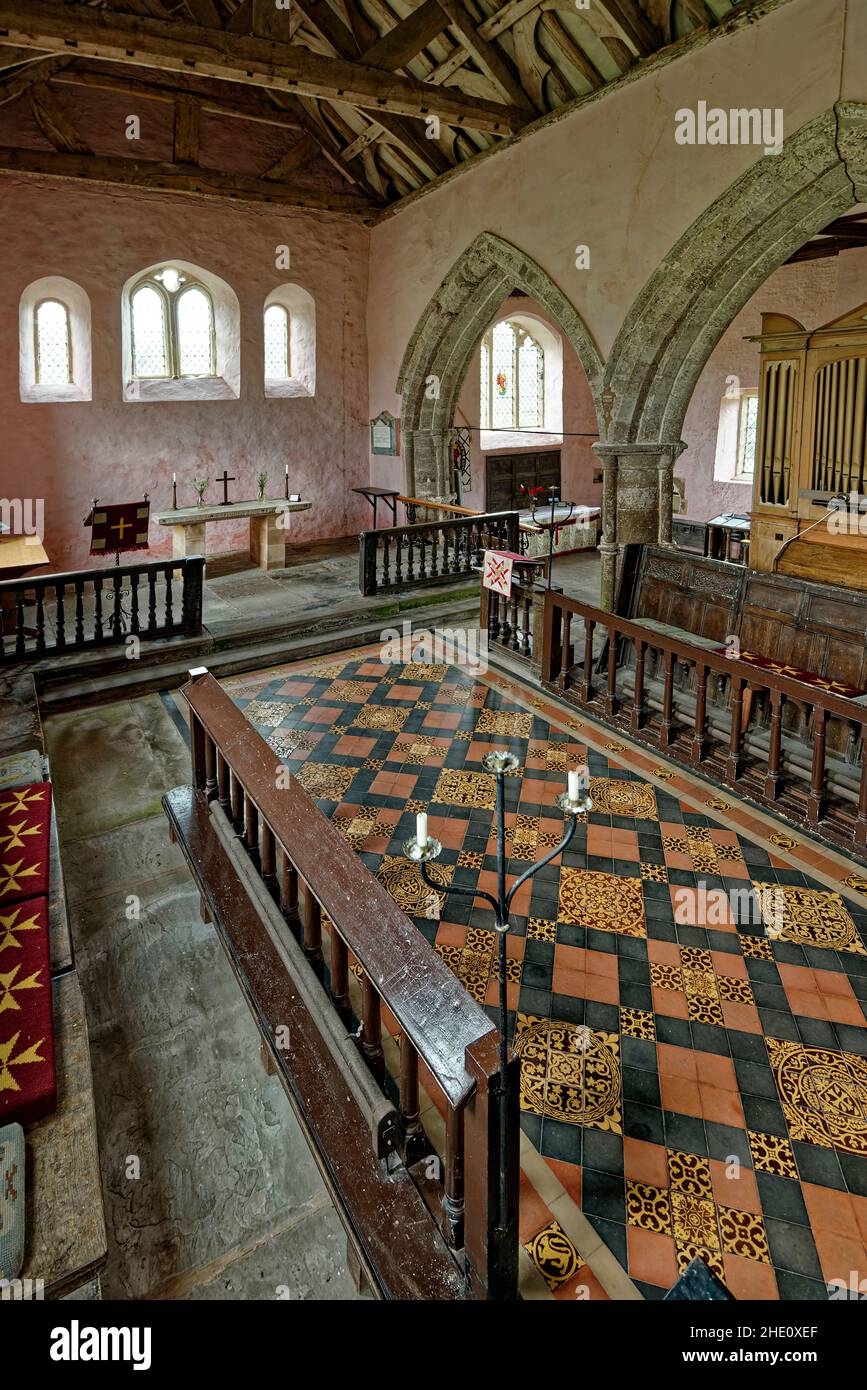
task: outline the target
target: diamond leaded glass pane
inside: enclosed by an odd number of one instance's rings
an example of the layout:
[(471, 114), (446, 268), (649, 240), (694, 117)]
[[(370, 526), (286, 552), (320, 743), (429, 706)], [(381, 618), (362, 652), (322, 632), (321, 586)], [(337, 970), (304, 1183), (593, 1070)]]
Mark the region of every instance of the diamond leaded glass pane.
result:
[(192, 287), (180, 293), (177, 302), (178, 363), (180, 376), (209, 376), (214, 374), (213, 347), (213, 316), (210, 298), (200, 289)]
[(754, 472), (757, 415), (758, 409), (758, 394), (752, 394), (741, 399), (740, 413), (740, 432), (739, 471), (743, 474), (750, 474)]
[(149, 378), (163, 378), (169, 376), (166, 339), (165, 302), (161, 294), (151, 287), (143, 286), (132, 296), (133, 376)]
[(45, 300), (36, 309), (36, 379), (39, 384), (54, 385), (65, 385), (71, 382), (71, 362), (68, 312), (65, 305), (58, 301)]
[(543, 354), (537, 343), (528, 335), (524, 335), (518, 353), (518, 400), (519, 404), (518, 417), (518, 429), (540, 428), (542, 424), (542, 388)]
[(271, 305), (264, 311), (265, 378), (282, 380), (289, 378), (289, 320), (287, 310), (282, 305)]
[(483, 342), (481, 348), (480, 377), (480, 420), (482, 429), (489, 429), (491, 424), (490, 415), (490, 355), (487, 343)]
[(504, 321), (495, 325), (491, 336), (492, 346), (492, 393), (491, 428), (515, 429), (515, 360), (516, 356), (514, 331), (510, 323)]

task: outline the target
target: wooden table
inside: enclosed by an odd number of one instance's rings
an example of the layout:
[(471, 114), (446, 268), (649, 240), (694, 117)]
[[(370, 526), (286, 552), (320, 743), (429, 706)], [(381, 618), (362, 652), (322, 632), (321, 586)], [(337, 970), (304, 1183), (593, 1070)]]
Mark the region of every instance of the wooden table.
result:
[(208, 523), (248, 518), (250, 525), (250, 556), (252, 564), (264, 570), (279, 569), (285, 566), (286, 525), (279, 522), (283, 514), (308, 510), (313, 505), (309, 501), (294, 502), (283, 499), (261, 499), (220, 505), (172, 509), (151, 514), (155, 524), (172, 528), (173, 558), (182, 558), (192, 555), (206, 555), (205, 534)]
[(0, 580), (16, 579), (33, 569), (43, 567), (51, 563), (43, 545), (41, 538), (37, 536), (9, 535), (0, 535)]
[(352, 492), (364, 496), (373, 507), (373, 529), (377, 529), (377, 502), (381, 499), (390, 507), (394, 526), (396, 523), (396, 509), (397, 499), (401, 495), (399, 490), (372, 486), (352, 488)]

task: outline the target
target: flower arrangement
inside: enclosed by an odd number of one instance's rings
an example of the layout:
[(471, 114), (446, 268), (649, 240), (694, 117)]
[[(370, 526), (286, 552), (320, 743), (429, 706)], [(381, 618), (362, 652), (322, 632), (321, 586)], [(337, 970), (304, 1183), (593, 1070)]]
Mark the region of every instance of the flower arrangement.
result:
[(204, 497), (208, 484), (208, 478), (201, 479), (193, 479), (193, 485), (197, 495), (197, 506), (203, 506)]
[(543, 494), (546, 490), (543, 485), (536, 485), (528, 486), (522, 483), (519, 486), (520, 492), (530, 498), (534, 498), (539, 495)]
[(257, 477), (258, 497), (260, 500), (264, 498), (269, 475), (264, 471), (260, 471)]

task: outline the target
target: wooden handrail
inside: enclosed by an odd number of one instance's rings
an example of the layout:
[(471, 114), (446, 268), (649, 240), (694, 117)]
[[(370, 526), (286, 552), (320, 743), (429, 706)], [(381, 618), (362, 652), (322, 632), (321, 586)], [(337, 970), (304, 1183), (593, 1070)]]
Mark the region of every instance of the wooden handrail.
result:
[(180, 558), (163, 558), (118, 565), (91, 567), (74, 571), (54, 572), (42, 572), (17, 578), (0, 581), (0, 592), (21, 589), (25, 590), (40, 587), (52, 588), (60, 584), (71, 586), (77, 581), (95, 582), (98, 578), (104, 581), (115, 576), (128, 577), (135, 573), (140, 574), (163, 571), (167, 568), (180, 569), (190, 566), (204, 566), (204, 556), (188, 556)]
[(465, 1048), (494, 1028), (486, 1014), (471, 997), (338, 832), (295, 777), (283, 778), (278, 788), (275, 773), (280, 761), (213, 676), (208, 673), (182, 686), (181, 694), (272, 832), (278, 844), (348, 946), (453, 1106), (463, 1106), (473, 1086), (464, 1066)]
[[(466, 508), (451, 504), (446, 504), (429, 499), (412, 497), (400, 495), (396, 500), (408, 506), (421, 506), (431, 509), (445, 512), (456, 515), (469, 516), (484, 515), (473, 509)], [(520, 530), (533, 534), (537, 534), (543, 529), (536, 525), (519, 521), (518, 525)]]

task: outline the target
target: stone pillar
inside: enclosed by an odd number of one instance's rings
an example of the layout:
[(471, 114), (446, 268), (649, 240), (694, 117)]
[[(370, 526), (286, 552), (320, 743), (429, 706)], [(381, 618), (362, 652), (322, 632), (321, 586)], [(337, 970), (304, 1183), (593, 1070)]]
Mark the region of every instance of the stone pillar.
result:
[(686, 446), (683, 442), (621, 443), (607, 441), (594, 443), (593, 450), (603, 462), (603, 539), (599, 547), (602, 565), (600, 599), (601, 607), (613, 608), (616, 592), (618, 558), (623, 545), (638, 543), (671, 544), (671, 515), (674, 461)]

